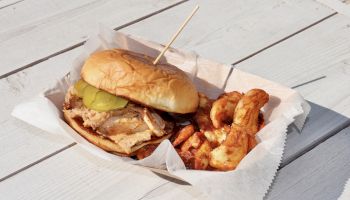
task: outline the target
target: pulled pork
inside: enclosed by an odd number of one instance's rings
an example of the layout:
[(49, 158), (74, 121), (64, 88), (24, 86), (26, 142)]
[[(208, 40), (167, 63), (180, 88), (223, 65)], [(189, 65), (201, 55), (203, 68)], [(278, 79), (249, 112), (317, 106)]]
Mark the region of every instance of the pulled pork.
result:
[(65, 99), (64, 108), (66, 114), (73, 118), (80, 117), (83, 121), (83, 126), (95, 130), (98, 134), (119, 144), (126, 152), (130, 152), (132, 147), (143, 142), (151, 140), (152, 137), (160, 137), (172, 132), (173, 127), (173, 123), (164, 120), (155, 112), (145, 107), (144, 107), (130, 103), (124, 108), (105, 112), (100, 112), (92, 110), (84, 106), (81, 98), (78, 97), (73, 86), (68, 89)]

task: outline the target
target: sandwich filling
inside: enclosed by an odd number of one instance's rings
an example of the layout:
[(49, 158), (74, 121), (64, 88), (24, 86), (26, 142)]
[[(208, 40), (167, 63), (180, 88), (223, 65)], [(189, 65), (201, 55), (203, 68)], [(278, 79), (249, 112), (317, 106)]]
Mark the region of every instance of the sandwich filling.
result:
[(101, 109), (98, 111), (91, 108), (91, 106), (87, 105), (83, 96), (78, 91), (77, 87), (71, 86), (68, 91), (65, 98), (64, 109), (65, 114), (74, 119), (81, 119), (83, 127), (90, 128), (99, 135), (99, 137), (110, 140), (118, 144), (123, 149), (126, 154), (133, 153), (131, 148), (144, 142), (150, 141), (172, 133), (174, 124), (163, 119), (158, 113), (151, 109), (131, 102), (123, 103), (125, 105), (116, 107), (109, 110), (101, 111)]

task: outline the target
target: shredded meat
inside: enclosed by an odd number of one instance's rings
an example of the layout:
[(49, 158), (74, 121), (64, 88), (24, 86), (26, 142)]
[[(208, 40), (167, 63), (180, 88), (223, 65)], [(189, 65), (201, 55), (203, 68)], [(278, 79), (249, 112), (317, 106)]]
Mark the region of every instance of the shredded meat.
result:
[(130, 105), (129, 104), (126, 108), (120, 109), (113, 112), (111, 117), (106, 120), (98, 129), (99, 132), (107, 136), (115, 135), (120, 134), (131, 134), (133, 133), (145, 131), (149, 129), (145, 122), (143, 121), (142, 116), (142, 109), (135, 108), (134, 106)]
[(86, 108), (83, 104), (82, 99), (77, 96), (75, 90), (73, 86), (72, 85), (69, 89), (65, 98), (64, 108), (67, 109), (66, 112), (69, 116), (73, 118), (80, 117), (83, 119), (83, 125), (86, 127), (90, 127), (95, 130), (100, 126), (111, 116), (112, 116), (112, 112), (99, 112)]
[(137, 132), (133, 134), (119, 134), (112, 136), (109, 137), (110, 139), (119, 144), (122, 149), (126, 152), (131, 152), (131, 148), (135, 145), (140, 143), (143, 142), (151, 140), (151, 138), (152, 132), (149, 130), (148, 130), (141, 132)]
[(78, 108), (74, 108), (70, 110), (67, 111), (68, 115), (69, 115), (73, 118), (77, 117), (81, 117), (83, 120), (83, 125), (86, 127), (90, 127), (95, 130), (103, 124), (111, 115), (111, 113), (109, 112), (99, 112), (89, 109), (85, 107), (80, 107)]
[(125, 108), (104, 112), (100, 112), (92, 110), (84, 106), (81, 98), (78, 97), (73, 86), (71, 86), (66, 94), (64, 107), (66, 114), (73, 118), (79, 117), (83, 119), (83, 126), (92, 128), (97, 133), (119, 144), (126, 152), (130, 152), (132, 147), (143, 142), (150, 140), (152, 136), (159, 137), (171, 132), (173, 128), (173, 123), (165, 121), (155, 112), (149, 109), (130, 103)]
[(77, 93), (73, 86), (71, 86), (68, 90), (65, 97), (65, 101), (63, 105), (64, 109), (67, 110), (74, 108), (79, 108), (83, 106), (83, 103), (81, 98), (77, 96)]

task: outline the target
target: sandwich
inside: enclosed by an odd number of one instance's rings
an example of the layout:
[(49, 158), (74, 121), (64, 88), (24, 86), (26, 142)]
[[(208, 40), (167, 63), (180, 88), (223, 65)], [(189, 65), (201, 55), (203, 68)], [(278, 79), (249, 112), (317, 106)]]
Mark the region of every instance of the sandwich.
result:
[(85, 62), (81, 70), (81, 78), (69, 88), (66, 94), (63, 109), (63, 114), (66, 122), (82, 136), (90, 142), (108, 152), (122, 156), (134, 156), (138, 150), (148, 145), (156, 146), (164, 140), (170, 138), (176, 129), (173, 116), (196, 112), (199, 102), (199, 97), (196, 88), (188, 76), (182, 71), (173, 65), (167, 64), (153, 64), (154, 58), (141, 54), (120, 49), (113, 49), (111, 50), (105, 50), (93, 53)]

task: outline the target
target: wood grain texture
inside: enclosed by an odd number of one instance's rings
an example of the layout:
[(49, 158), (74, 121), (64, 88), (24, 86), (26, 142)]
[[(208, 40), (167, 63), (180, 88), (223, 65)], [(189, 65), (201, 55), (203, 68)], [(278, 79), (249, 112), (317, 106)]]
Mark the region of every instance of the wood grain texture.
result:
[[(30, 126), (11, 117), (10, 113), (14, 106), (19, 103), (38, 94), (40, 92), (53, 85), (55, 81), (67, 73), (73, 60), (79, 53), (81, 48), (77, 48), (66, 53), (55, 57), (35, 66), (35, 68), (21, 71), (0, 81), (1, 94), (6, 97), (2, 102), (3, 104), (0, 109), (0, 125), (6, 128), (2, 128), (0, 136), (1, 145), (0, 152), (0, 161), (2, 167), (0, 169), (0, 177), (4, 177), (60, 149), (71, 143), (72, 140), (63, 136), (54, 136), (46, 133), (36, 128)], [(153, 11), (161, 5), (167, 4), (171, 1), (160, 3), (156, 2), (150, 7), (141, 12), (143, 4), (139, 4), (136, 10), (140, 13), (131, 13), (129, 17), (137, 16), (142, 17), (143, 14), (152, 7)], [(38, 11), (30, 6), (37, 6), (45, 2), (38, 1), (37, 4), (23, 6), (28, 9), (28, 11), (22, 15), (17, 13), (18, 21), (29, 14), (33, 14)], [(62, 7), (68, 12), (66, 7), (58, 3), (57, 5), (53, 3), (53, 5), (46, 5), (47, 13), (44, 11), (43, 13), (49, 14), (56, 8), (60, 11), (58, 8)], [(128, 22), (125, 18), (129, 15), (122, 12), (117, 13), (113, 11), (115, 18), (120, 18), (121, 22)], [(127, 7), (125, 13), (132, 4), (123, 4), (118, 6), (122, 11), (123, 5)], [(18, 58), (17, 51), (7, 52)], [(62, 40), (67, 41), (73, 38), (67, 37)], [(49, 20), (46, 16), (40, 16), (46, 18), (41, 21)], [(86, 10), (85, 6), (82, 6), (82, 11)], [(41, 37), (38, 31), (36, 37)], [(61, 19), (63, 24), (68, 22)], [(90, 12), (97, 12), (93, 8)], [(9, 51), (3, 47), (2, 51)], [(35, 50), (31, 52), (35, 54)], [(91, 15), (90, 17), (97, 17)]]
[[(115, 198), (122, 199), (155, 198), (158, 194), (165, 198), (182, 199), (202, 198), (199, 193), (195, 191), (189, 186), (179, 186), (165, 181), (144, 171), (135, 170), (129, 166), (119, 166), (104, 162), (89, 155), (78, 147), (74, 147), (59, 154), (27, 170), (0, 183), (0, 193), (14, 199), (19, 198), (56, 198), (60, 197), (83, 198)], [(201, 9), (207, 11), (202, 16), (197, 18), (197, 22), (193, 21), (194, 27), (188, 30), (196, 30), (194, 34), (183, 33), (184, 37), (175, 46), (197, 51), (202, 55), (213, 59), (231, 63), (312, 23), (332, 13), (332, 11), (312, 1), (279, 1), (275, 0), (263, 3), (249, 0), (244, 3), (225, 4), (221, 2), (214, 4), (209, 3), (201, 5)], [(2, 111), (0, 123), (8, 127), (7, 137), (1, 141), (7, 144), (4, 150), (6, 156), (0, 156), (0, 163), (9, 162), (6, 168), (1, 168), (1, 173), (5, 174), (34, 161), (70, 143), (72, 141), (63, 137), (49, 135), (9, 117), (9, 112), (19, 101), (32, 96), (44, 88), (44, 85), (53, 83), (55, 79), (60, 77), (69, 69), (69, 64), (80, 49), (72, 50), (0, 81), (0, 90), (9, 96)], [(167, 41), (169, 35), (173, 32), (172, 28), (176, 29), (177, 20), (182, 21), (181, 15), (192, 8), (192, 3), (188, 3), (180, 10), (170, 9), (171, 13), (164, 18), (148, 22), (144, 24), (138, 23), (126, 32), (144, 36), (160, 42)], [(19, 66), (41, 57), (52, 50), (51, 44), (43, 44), (42, 54), (33, 48), (29, 48), (24, 61), (10, 56), (7, 62)], [(53, 26), (63, 27), (58, 20), (48, 26), (44, 26), (44, 33), (39, 30), (26, 34), (33, 37), (34, 42), (26, 40), (24, 35), (18, 37), (19, 39), (11, 39), (4, 41), (21, 42), (27, 41), (29, 45), (39, 44), (36, 34), (51, 33), (56, 30)], [(209, 10), (218, 10), (217, 5), (225, 5), (224, 11), (218, 16), (209, 18), (204, 17), (213, 15)], [(70, 40), (70, 33), (62, 37), (58, 35), (59, 40)], [(24, 161), (17, 159), (9, 160), (11, 156), (25, 158)], [(220, 16), (224, 24), (216, 23), (221, 26), (216, 28), (215, 23), (220, 21)], [(136, 190), (130, 190), (130, 185), (134, 186)], [(155, 32), (160, 26), (162, 31)], [(169, 192), (171, 196), (167, 196), (165, 192)], [(73, 23), (69, 28), (75, 28)], [(114, 25), (115, 21), (107, 25)], [(52, 45), (59, 45), (54, 41)], [(17, 150), (17, 146), (24, 147)], [(237, 12), (232, 15), (232, 10)], [(39, 42), (45, 43), (45, 39)], [(38, 57), (30, 57), (34, 54)], [(202, 34), (199, 38), (198, 32)]]
[(196, 199), (205, 200), (209, 198), (205, 196), (200, 192), (196, 190), (196, 189), (189, 185), (179, 185), (175, 183), (171, 182), (167, 182), (169, 183), (160, 186), (150, 191), (139, 200), (160, 200), (169, 199), (176, 200), (181, 199), (192, 200)]
[(301, 154), (318, 142), (334, 134), (336, 130), (349, 124), (350, 110), (350, 64), (350, 37), (350, 19), (340, 15), (337, 15), (285, 41), (237, 65), (238, 68), (248, 71), (267, 78), (274, 81), (282, 83), (288, 86), (294, 86), (318, 77), (327, 76), (317, 81), (295, 88), (308, 100), (315, 103), (311, 112), (310, 117), (303, 132), (300, 134), (295, 131), (291, 132), (288, 137), (284, 161), (288, 163), (294, 157)]
[(129, 33), (142, 36), (161, 43), (166, 43), (177, 28), (196, 4), (200, 4), (200, 9), (173, 45), (175, 47), (191, 51), (195, 51), (202, 56), (211, 59), (226, 63), (233, 63), (303, 28), (335, 12), (334, 11), (312, 0), (290, 0), (286, 1), (276, 0), (271, 0), (267, 2), (256, 0), (234, 1), (221, 0), (215, 1), (205, 0), (188, 2), (161, 14), (130, 26), (122, 31)]
[(80, 1), (60, 1), (52, 0), (48, 2), (43, 0), (37, 1), (28, 0), (16, 5), (16, 9), (10, 6), (0, 10), (1, 21), (0, 26), (9, 27), (0, 32), (0, 60), (2, 61), (0, 65), (0, 76), (21, 67), (25, 66), (36, 61), (77, 44), (87, 39), (88, 35), (95, 33), (98, 29), (99, 22), (114, 28), (120, 26), (166, 7), (177, 2), (176, 0), (157, 1), (151, 0), (139, 1), (135, 0), (127, 1), (116, 1), (112, 0), (96, 1)]
[(326, 108), (311, 102), (309, 102), (311, 106), (311, 111), (307, 120), (301, 133), (293, 125), (289, 126), (286, 144), (282, 161), (281, 165), (282, 167), (288, 164), (312, 148), (328, 138), (335, 134), (340, 130), (349, 125), (350, 125), (350, 119), (338, 113)]
[(14, 38), (27, 33), (31, 30), (36, 28), (43, 27), (50, 21), (60, 17), (60, 15), (67, 15), (67, 17), (71, 17), (73, 13), (79, 10), (85, 11), (94, 7), (98, 3), (94, 0), (88, 0), (82, 1), (80, 0), (68, 2), (69, 1), (62, 1), (52, 0), (48, 1), (40, 0), (32, 1), (34, 0), (27, 0), (18, 3), (0, 11), (0, 25), (3, 27), (0, 34), (0, 42), (2, 42), (12, 38)]
[(0, 183), (0, 190), (1, 196), (7, 199), (148, 199), (150, 191), (163, 185), (167, 185), (174, 189), (166, 194), (167, 199), (173, 199), (177, 198), (184, 199), (190, 199), (199, 198), (201, 194), (194, 190), (189, 186), (179, 186), (155, 175), (149, 170), (119, 162), (113, 162), (100, 159), (95, 156), (88, 153), (77, 145), (25, 171), (19, 176), (15, 176)]
[(271, 192), (267, 196), (266, 200), (292, 200), (296, 199), (311, 200), (315, 199), (322, 200), (333, 200), (338, 198), (342, 191), (346, 181), (350, 175), (350, 127), (345, 129), (316, 147), (279, 171), (277, 176), (273, 184)]
[[(0, 160), (4, 161), (16, 155), (26, 159), (13, 159), (0, 169), (0, 174), (3, 176), (19, 169), (70, 143), (71, 139), (62, 139), (50, 138), (51, 136), (41, 140), (37, 138), (45, 134), (10, 117), (9, 114), (13, 107), (21, 101), (33, 96), (47, 87), (68, 71), (71, 61), (79, 53), (79, 48), (73, 50), (43, 62), (30, 69), (19, 72), (0, 81), (1, 90), (6, 98), (4, 106), (1, 109), (0, 121), (2, 126), (6, 126), (8, 130), (2, 137), (1, 143), (7, 144), (1, 149)], [(257, 24), (264, 23), (266, 27), (275, 22), (274, 17), (279, 15), (283, 16), (283, 12), (290, 10), (290, 16), (306, 15), (303, 23), (314, 21), (330, 13), (328, 10), (311, 1), (306, 1), (305, 5), (308, 9), (299, 8), (301, 3), (297, 1), (291, 1), (287, 4), (280, 1), (272, 1), (268, 4), (260, 4), (255, 1), (247, 1), (249, 5), (223, 2), (213, 5), (210, 1), (205, 1), (201, 3), (201, 9), (206, 15), (210, 15), (211, 6), (220, 5), (231, 7), (240, 6), (235, 9), (237, 11), (231, 21), (238, 21), (232, 27), (240, 25), (244, 26), (246, 21), (263, 16), (265, 20), (255, 19)], [(172, 28), (178, 27), (170, 24), (163, 18), (172, 19), (176, 25), (176, 20), (182, 20), (179, 15), (187, 9), (192, 9), (192, 3), (186, 3), (186, 7), (182, 7), (177, 15), (178, 19), (173, 17), (174, 9), (168, 10), (169, 14), (160, 18), (156, 16), (151, 17), (155, 23), (165, 28), (160, 32), (156, 32), (150, 39), (157, 40), (161, 36), (164, 38), (172, 33)], [(213, 35), (213, 39), (222, 37), (227, 39), (231, 37), (232, 32), (227, 30), (222, 27), (216, 27), (215, 31), (205, 37), (203, 41), (209, 40)], [(280, 25), (289, 22), (288, 26), (284, 26), (284, 34), (288, 35), (299, 27), (298, 23), (301, 19), (301, 16), (281, 22)], [(148, 22), (137, 26), (138, 34), (147, 36), (155, 32)], [(256, 32), (258, 32), (262, 25), (256, 26), (250, 25), (248, 30), (237, 29), (241, 36), (248, 32), (251, 40)], [(195, 24), (207, 24), (213, 27), (215, 21), (207, 22), (207, 18), (202, 13), (202, 17), (197, 15), (193, 20), (197, 19), (197, 22), (190, 22), (189, 27)], [(91, 19), (93, 12), (97, 12), (100, 6), (87, 13), (83, 12), (76, 18), (80, 20), (88, 15)], [(253, 17), (249, 17), (246, 13), (251, 7), (263, 13)], [(55, 18), (51, 23), (56, 26), (58, 21), (63, 20), (57, 24), (75, 23), (75, 18), (68, 22), (59, 18)], [(26, 37), (33, 34), (37, 37), (41, 37), (42, 29), (19, 36), (20, 37)], [(225, 21), (229, 15), (222, 11), (215, 19), (219, 21)], [(190, 40), (197, 37), (198, 31), (194, 32), (196, 33), (191, 34), (184, 32), (183, 35), (190, 35), (185, 37)], [(189, 43), (187, 47), (196, 50), (202, 50), (201, 46), (196, 46), (195, 43)], [(263, 36), (272, 42), (275, 38), (276, 34), (267, 34)], [(231, 46), (232, 49), (218, 50), (223, 53), (230, 52), (236, 52), (235, 46)], [(10, 51), (3, 46), (0, 50), (6, 52), (18, 57), (17, 53)], [(55, 41), (69, 41), (76, 36), (71, 35), (60, 40), (55, 39)], [(117, 19), (121, 13), (114, 12), (115, 16), (112, 15), (106, 20)], [(273, 30), (281, 35), (280, 26), (276, 26)], [(306, 10), (312, 10), (314, 13), (313, 17), (310, 17)], [(245, 46), (249, 46), (252, 42), (245, 38)], [(208, 56), (210, 52), (217, 52), (209, 48), (205, 48)], [(206, 45), (214, 45), (216, 40), (211, 40)], [(197, 30), (203, 31), (208, 29), (202, 26)], [(38, 52), (37, 51), (29, 51), (31, 56)], [(59, 48), (55, 42), (48, 45), (53, 45)], [(46, 45), (45, 41), (40, 41), (40, 44)], [(46, 8), (53, 10), (55, 6)], [(13, 37), (13, 41), (17, 42), (18, 40)], [(102, 9), (107, 5), (102, 4)], [(228, 20), (226, 26), (231, 23)], [(108, 23), (114, 24), (113, 20)], [(45, 30), (47, 26), (42, 26)], [(227, 56), (225, 60), (230, 60)], [(40, 21), (46, 21), (45, 18)], [(17, 149), (16, 146), (22, 147)], [(25, 6), (29, 9), (29, 5)], [(19, 16), (27, 16), (24, 14)]]
[(0, 141), (1, 145), (0, 152), (0, 161), (1, 165), (0, 172), (0, 177), (3, 177), (67, 145), (71, 143), (71, 139), (64, 136), (57, 135), (53, 135), (31, 126), (10, 116), (10, 114), (15, 105), (32, 97), (38, 94), (51, 86), (53, 86), (56, 80), (63, 76), (69, 71), (72, 61), (79, 53), (81, 49), (79, 48), (54, 58), (37, 65), (35, 68), (31, 68), (17, 73), (16, 74), (0, 80), (0, 91), (6, 98), (2, 100), (2, 106), (0, 108), (0, 126), (2, 127), (0, 131)]
[(19, 3), (23, 2), (25, 0), (1, 0), (0, 3), (0, 10), (5, 8), (8, 7), (12, 6)]
[[(350, 117), (349, 107), (350, 101), (349, 97), (350, 91), (350, 76), (348, 63), (350, 58), (350, 19), (341, 15), (337, 15), (255, 56), (248, 60), (237, 65), (238, 68), (251, 72), (288, 86), (293, 86), (321, 76), (327, 77), (296, 88), (305, 98), (320, 105), (316, 111), (313, 107), (309, 121), (301, 134), (292, 131), (288, 136), (284, 161), (288, 160), (296, 149), (302, 154), (305, 152), (301, 146), (311, 141), (317, 141), (317, 137), (327, 138), (335, 132), (333, 125), (341, 127), (349, 123), (349, 119), (340, 116)], [(336, 199), (343, 187), (342, 181), (349, 177), (348, 168), (349, 149), (342, 149), (341, 140), (349, 141), (348, 137), (343, 138), (339, 136), (346, 133), (337, 134), (323, 144), (318, 146), (313, 150), (283, 168), (277, 178), (268, 199)], [(328, 141), (336, 140), (341, 138), (339, 143), (328, 147)], [(340, 113), (324, 110), (321, 106), (328, 108)], [(308, 144), (308, 148), (315, 146)], [(338, 161), (333, 161), (339, 157), (341, 157)], [(326, 113), (332, 113), (327, 117)], [(346, 129), (349, 137), (349, 129)], [(328, 150), (318, 150), (324, 148)]]
[(346, 5), (350, 3), (350, 1), (348, 0), (316, 0), (319, 2), (327, 6), (336, 11), (340, 14), (350, 17), (350, 6), (348, 5)]
[(263, 52), (237, 65), (238, 68), (258, 75), (274, 81), (282, 83), (290, 87), (322, 76), (327, 77), (315, 82), (296, 88), (306, 99), (320, 105), (333, 110), (345, 116), (350, 117), (350, 48), (350, 18), (341, 15), (337, 15), (329, 19)]

